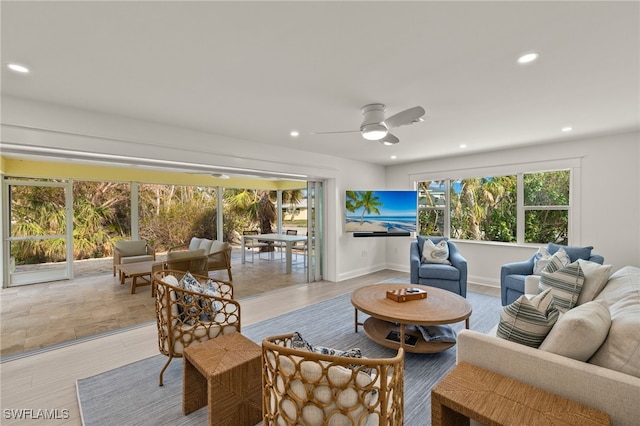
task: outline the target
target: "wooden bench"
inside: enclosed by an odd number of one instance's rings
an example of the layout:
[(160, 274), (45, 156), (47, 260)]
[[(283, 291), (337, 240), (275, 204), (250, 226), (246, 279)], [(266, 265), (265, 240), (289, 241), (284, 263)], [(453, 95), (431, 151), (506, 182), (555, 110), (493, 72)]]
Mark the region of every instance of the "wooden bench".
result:
[(610, 425), (610, 418), (606, 413), (565, 398), (465, 362), (461, 362), (432, 389), (432, 426), (451, 425), (470, 425), (470, 418), (486, 425), (541, 425), (545, 424), (585, 426)]

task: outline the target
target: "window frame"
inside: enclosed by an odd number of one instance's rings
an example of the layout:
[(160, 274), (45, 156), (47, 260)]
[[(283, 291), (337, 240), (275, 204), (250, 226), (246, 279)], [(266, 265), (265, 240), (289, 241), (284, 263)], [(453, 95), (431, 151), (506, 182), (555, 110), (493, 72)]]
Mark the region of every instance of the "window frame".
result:
[[(524, 239), (525, 213), (528, 209), (541, 210), (547, 209), (554, 210), (560, 209), (568, 211), (568, 245), (581, 245), (581, 217), (580, 213), (581, 199), (581, 157), (521, 163), (462, 169), (434, 171), (435, 172), (409, 174), (409, 178), (415, 191), (419, 188), (418, 182), (427, 181), (446, 181), (446, 208), (444, 237), (451, 238), (450, 229), (450, 182), (459, 179), (477, 178), (487, 176), (515, 175), (517, 179), (517, 214), (516, 243), (509, 243), (497, 241), (473, 240), (456, 240), (454, 241), (488, 244), (502, 244), (528, 246), (540, 246), (544, 243), (525, 243)], [(531, 173), (540, 173), (557, 171), (559, 170), (569, 170), (570, 174), (569, 191), (569, 203), (568, 208), (553, 206), (524, 206), (524, 175)]]

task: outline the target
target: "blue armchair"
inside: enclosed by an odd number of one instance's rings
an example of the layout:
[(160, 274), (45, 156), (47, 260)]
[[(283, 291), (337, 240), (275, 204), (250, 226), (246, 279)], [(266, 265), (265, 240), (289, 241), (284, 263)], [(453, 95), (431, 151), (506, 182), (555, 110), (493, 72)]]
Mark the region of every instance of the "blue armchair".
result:
[(424, 263), (421, 261), (422, 257), (422, 248), (424, 243), (425, 237), (418, 236), (416, 241), (412, 242), (410, 248), (410, 282), (413, 284), (419, 284), (431, 286), (447, 290), (466, 298), (467, 288), (467, 261), (460, 253), (456, 245), (445, 238), (428, 238), (436, 244), (443, 240), (447, 240), (449, 252), (449, 259), (451, 265), (440, 264), (436, 263)]
[[(524, 294), (525, 277), (533, 274), (536, 255), (534, 254), (532, 257), (525, 261), (506, 264), (501, 267), (501, 275), (500, 279), (501, 287), (501, 297), (502, 305), (505, 306), (512, 303)], [(604, 257), (596, 254), (591, 254), (592, 246), (584, 247), (579, 247), (565, 246), (552, 243), (549, 243), (547, 249), (550, 254), (557, 252), (560, 248), (564, 248), (572, 263), (579, 259), (587, 260), (601, 264), (604, 262)]]

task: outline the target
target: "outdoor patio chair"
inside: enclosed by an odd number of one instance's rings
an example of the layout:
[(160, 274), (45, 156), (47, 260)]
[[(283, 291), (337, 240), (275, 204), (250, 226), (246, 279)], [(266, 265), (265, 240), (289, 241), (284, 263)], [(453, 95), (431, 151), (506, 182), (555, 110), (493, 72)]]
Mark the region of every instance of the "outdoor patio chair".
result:
[(118, 265), (123, 264), (146, 261), (152, 261), (156, 260), (155, 250), (148, 245), (147, 241), (143, 240), (136, 240), (132, 241), (128, 240), (123, 240), (114, 242), (113, 255), (113, 275), (116, 276), (116, 270)]
[(153, 266), (153, 272), (165, 269), (167, 269), (179, 271), (206, 276), (207, 274), (207, 264), (208, 258), (205, 254), (205, 249), (198, 249), (196, 250), (189, 250), (168, 252), (164, 262), (159, 262)]
[[(250, 239), (245, 241), (245, 249), (248, 249), (251, 253), (251, 262), (255, 261), (254, 260), (254, 249), (256, 249), (259, 253), (263, 247), (268, 247), (271, 243), (264, 242), (254, 239)], [(259, 235), (259, 232), (256, 230), (244, 230), (242, 235)]]
[[(275, 249), (279, 249), (280, 253), (280, 260), (284, 262), (284, 251), (286, 247), (286, 242), (277, 241), (273, 243), (273, 245)], [(289, 229), (285, 230), (285, 235), (297, 235), (298, 231), (294, 229)]]
[(182, 357), (184, 349), (190, 345), (200, 343), (219, 336), (241, 330), (241, 323), (240, 304), (233, 299), (233, 285), (229, 282), (221, 281), (195, 274), (191, 274), (197, 281), (199, 286), (204, 289), (210, 288), (216, 290), (209, 294), (205, 294), (198, 291), (187, 290), (183, 278), (186, 272), (171, 270), (161, 270), (153, 273), (153, 284), (155, 288), (156, 313), (159, 351), (169, 357), (159, 376), (159, 385), (163, 386), (163, 375), (173, 358)]
[(308, 236), (308, 231), (307, 234), (306, 232), (307, 240), (300, 242), (296, 242), (292, 247), (293, 252), (296, 256), (296, 262), (298, 254), (302, 253), (303, 257), (304, 265), (305, 269), (307, 267), (308, 255), (308, 245), (309, 241)]
[[(170, 248), (168, 252), (168, 256), (172, 253), (187, 250), (191, 251), (199, 249), (203, 249), (207, 259), (206, 271), (226, 270), (228, 274), (228, 280), (232, 282), (231, 261), (231, 255), (232, 247), (230, 243), (204, 238), (192, 237), (188, 245), (186, 244)], [(207, 271), (202, 274), (207, 276)], [(178, 268), (169, 268), (172, 269), (180, 269)]]
[(262, 342), (263, 359), (263, 424), (268, 425), (316, 425), (341, 424), (358, 425), (371, 424), (393, 426), (403, 424), (404, 410), (404, 351), (401, 347), (395, 356), (388, 358), (357, 358), (329, 355), (292, 347), (293, 333), (264, 338)]

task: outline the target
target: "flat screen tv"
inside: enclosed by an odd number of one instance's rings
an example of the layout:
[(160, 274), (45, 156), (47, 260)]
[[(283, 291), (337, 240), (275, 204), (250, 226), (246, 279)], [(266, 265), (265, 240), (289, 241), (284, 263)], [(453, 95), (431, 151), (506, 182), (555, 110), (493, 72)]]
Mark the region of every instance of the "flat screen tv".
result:
[(346, 199), (345, 232), (354, 233), (358, 236), (407, 236), (412, 232), (416, 232), (417, 226), (418, 197), (417, 191), (399, 190), (355, 191), (346, 191)]

